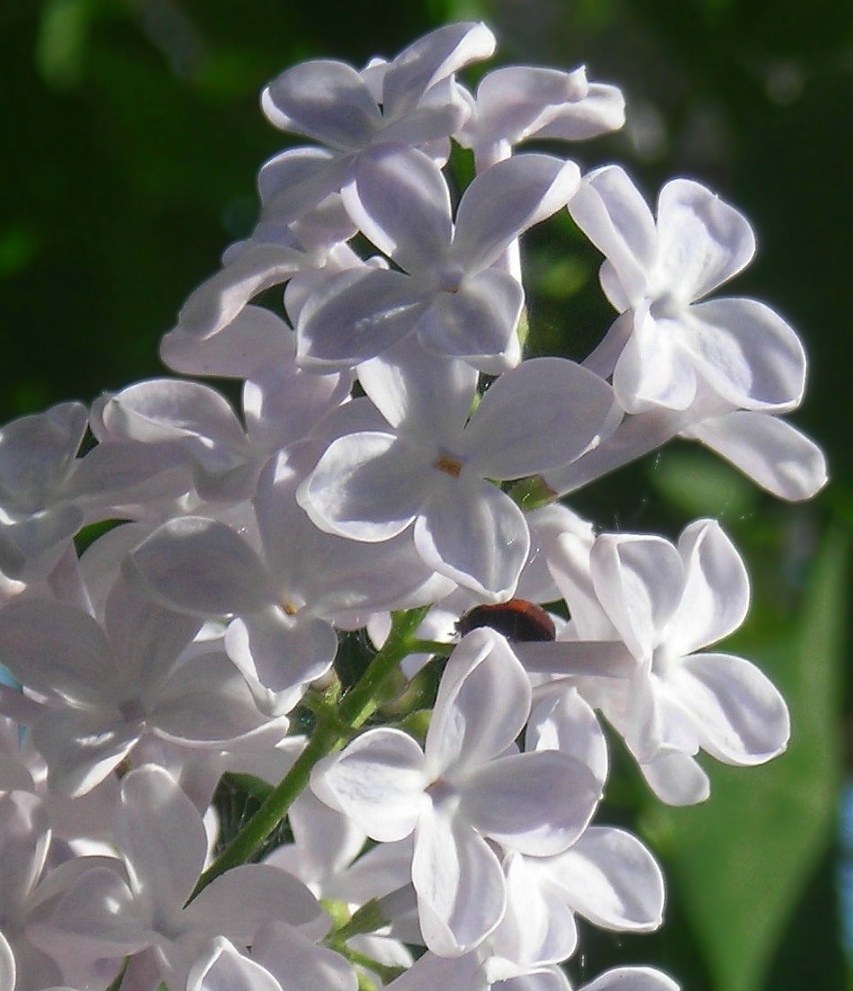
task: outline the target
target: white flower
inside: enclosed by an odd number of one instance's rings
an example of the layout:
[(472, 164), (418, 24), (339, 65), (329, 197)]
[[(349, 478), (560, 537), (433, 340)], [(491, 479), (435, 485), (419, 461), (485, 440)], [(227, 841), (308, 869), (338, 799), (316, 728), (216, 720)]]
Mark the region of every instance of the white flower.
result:
[(587, 175), (569, 207), (572, 217), (606, 256), (600, 280), (610, 301), (621, 315), (588, 361), (595, 370), (606, 377), (612, 372), (614, 389), (624, 409), (632, 414), (661, 407), (681, 411), (692, 405), (701, 385), (732, 408), (780, 412), (794, 408), (801, 400), (805, 379), (805, 356), (800, 341), (786, 322), (764, 304), (746, 298), (699, 301), (742, 269), (751, 259), (755, 249), (753, 232), (742, 215), (698, 183), (684, 179), (672, 180), (663, 187), (658, 201), (657, 224), (643, 198), (620, 167), (610, 165)]
[(520, 234), (564, 206), (577, 188), (581, 176), (576, 165), (547, 155), (527, 154), (502, 162), (476, 177), (461, 197), (454, 222), (448, 185), (434, 160), (416, 150), (383, 145), (360, 157), (351, 182), (343, 189), (344, 204), (365, 235), (403, 270), (397, 271), (363, 268), (341, 273), (327, 281), (302, 308), (297, 325), (298, 353), (305, 366), (324, 368), (358, 364), (383, 352), (412, 333), (427, 351), (465, 359), (484, 372), (498, 373), (519, 363), (520, 350), (515, 333), (523, 302), (523, 289), (514, 277), (491, 266)]
[(499, 924), (507, 904), (503, 871), (492, 845), (544, 857), (567, 848), (585, 828), (600, 796), (599, 782), (582, 762), (554, 751), (517, 754), (513, 744), (528, 718), (531, 692), (526, 674), (504, 639), (490, 630), (480, 628), (465, 636), (454, 652), (443, 675), (424, 750), (402, 731), (383, 727), (366, 732), (340, 753), (320, 762), (312, 775), (312, 788), (325, 802), (351, 816), (371, 838), (389, 843), (415, 832), (412, 880), (417, 894), (421, 928), (426, 946), (440, 954), (454, 957), (477, 945)]
[(384, 541), (400, 533), (414, 522), (414, 541), (427, 565), (494, 602), (511, 596), (529, 551), (529, 536), (523, 512), (488, 479), (511, 479), (533, 474), (551, 464), (569, 462), (612, 429), (614, 405), (608, 385), (576, 364), (556, 357), (528, 360), (493, 383), (469, 418), (477, 384), (477, 373), (464, 362), (424, 354), (413, 341), (408, 341), (359, 369), (360, 381), (385, 418), (372, 429), (349, 433), (332, 442), (298, 492), (300, 503), (320, 528), (363, 542)]
[(735, 630), (745, 618), (749, 601), (748, 577), (741, 558), (716, 521), (700, 519), (683, 530), (676, 547), (661, 537), (625, 534), (601, 534), (590, 549), (569, 534), (558, 539), (560, 554), (551, 559), (552, 569), (573, 614), (572, 636), (579, 641), (621, 641), (634, 663), (626, 677), (578, 677), (578, 690), (607, 717), (624, 738), (657, 796), (671, 804), (692, 804), (708, 796), (707, 777), (693, 757), (700, 748), (727, 764), (747, 765), (761, 764), (785, 750), (790, 730), (788, 711), (781, 696), (767, 678), (748, 660), (727, 654), (702, 651)]

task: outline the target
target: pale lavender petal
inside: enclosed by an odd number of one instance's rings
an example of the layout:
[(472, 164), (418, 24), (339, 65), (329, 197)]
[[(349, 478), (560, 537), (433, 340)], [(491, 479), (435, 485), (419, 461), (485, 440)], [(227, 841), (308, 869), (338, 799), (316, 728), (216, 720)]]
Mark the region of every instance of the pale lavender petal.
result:
[(493, 602), (502, 601), (512, 596), (529, 549), (529, 534), (523, 513), (510, 498), (489, 482), (464, 475), (437, 486), (416, 522), (414, 533), (416, 547), (429, 566)]
[(303, 253), (275, 245), (252, 245), (239, 255), (235, 260), (199, 286), (188, 298), (179, 314), (178, 330), (205, 340), (220, 331), (236, 318), (253, 297), (271, 286), (283, 283), (307, 264), (307, 256)]
[(747, 615), (750, 597), (749, 580), (745, 565), (733, 544), (715, 520), (699, 520), (684, 529), (677, 545), (685, 563), (685, 587), (681, 604), (667, 632), (667, 648), (674, 654), (682, 655), (690, 653), (721, 640), (739, 627)]
[(695, 360), (697, 370), (715, 391), (732, 404), (743, 408), (789, 411), (801, 401), (805, 384), (806, 358), (802, 345), (793, 329), (769, 307), (755, 300), (733, 298), (714, 300), (690, 307), (684, 343)]
[(311, 787), (321, 800), (350, 816), (367, 835), (382, 842), (400, 840), (411, 832), (428, 802), (424, 789), (428, 783), (424, 769), (424, 756), (416, 742), (408, 735), (398, 730), (384, 727), (366, 732), (355, 740), (341, 753), (318, 763), (311, 775)]
[(387, 116), (396, 117), (406, 111), (410, 111), (434, 85), (472, 62), (488, 58), (494, 53), (496, 43), (494, 35), (482, 22), (459, 22), (441, 27), (425, 35), (406, 48), (390, 63), (384, 75), (382, 92), (383, 110)]
[(827, 482), (827, 466), (825, 456), (818, 446), (789, 423), (769, 414), (747, 411), (736, 411), (723, 416), (705, 420), (689, 428), (686, 435), (700, 441), (728, 460), (765, 489), (782, 499), (797, 501), (812, 498)]
[(321, 529), (359, 540), (383, 541), (399, 533), (409, 525), (422, 504), (437, 473), (424, 459), (422, 453), (390, 434), (375, 432), (365, 432), (345, 436), (333, 442), (298, 491), (299, 503)]
[(461, 198), (457, 212), (452, 256), (471, 273), (483, 270), (494, 262), (509, 243), (530, 227), (550, 216), (567, 203), (579, 188), (580, 174), (576, 164), (550, 156), (538, 154), (522, 154), (498, 163), (475, 177)]
[(573, 843), (587, 826), (601, 797), (601, 785), (589, 768), (579, 760), (554, 750), (542, 750), (500, 758), (484, 765), (466, 780), (460, 812), (477, 830), (509, 849), (533, 856), (549, 856), (564, 850)]
[(450, 193), (442, 172), (432, 159), (416, 149), (383, 144), (360, 156), (354, 171), (353, 182), (342, 190), (345, 205), (352, 218), (369, 240), (407, 272), (417, 274), (440, 262), (449, 250), (452, 234)]
[(284, 72), (265, 89), (262, 95), (262, 106), (270, 122), (283, 130), (301, 133), (337, 149), (359, 148), (368, 142), (381, 125), (381, 114), (369, 90), (356, 70), (345, 63), (329, 60), (315, 60), (300, 64)]
[(680, 991), (678, 983), (662, 972), (647, 967), (624, 967), (610, 970), (601, 975), (593, 981), (583, 986), (579, 991)]
[(476, 946), (498, 925), (505, 909), (506, 898), (504, 878), (499, 859), (483, 838), (463, 823), (435, 814), (422, 816), (417, 828), (412, 873), (413, 882), (418, 895), (418, 909), (422, 932), (426, 944), (433, 952), (449, 956), (457, 956)]
[(734, 208), (720, 199), (699, 183), (685, 179), (673, 179), (662, 188), (658, 203), (658, 233), (659, 245), (655, 279), (686, 302), (701, 298), (732, 277), (749, 263), (755, 251), (754, 235), (746, 219)]
[(176, 911), (186, 902), (196, 883), (203, 867), (207, 848), (207, 839), (200, 814), (169, 773), (159, 767), (149, 764), (130, 772), (122, 781), (121, 797), (116, 824), (116, 838), (127, 862), (134, 890), (153, 904)]
[(637, 838), (622, 830), (608, 827), (590, 827), (570, 849), (542, 865), (543, 875), (562, 888), (571, 907), (596, 925), (610, 929), (641, 932), (654, 930), (661, 925), (665, 898), (664, 881), (661, 869), (649, 851)]
[(435, 293), (415, 327), (421, 346), (430, 351), (464, 359), (477, 368), (490, 374), (499, 374), (520, 362), (520, 351), (515, 332), (523, 306), (524, 296), (522, 287), (512, 276), (497, 269), (487, 269), (463, 280), (456, 291)]
[(343, 271), (327, 281), (306, 303), (300, 311), (297, 328), (299, 362), (304, 366), (350, 367), (381, 353), (412, 331), (428, 303), (428, 297), (404, 273), (371, 268)]
[(764, 763), (785, 750), (790, 734), (790, 720), (786, 704), (777, 689), (757, 667), (742, 658), (724, 654), (697, 654), (684, 659), (673, 671), (669, 680), (683, 705), (692, 713), (696, 721), (702, 748), (722, 762), (737, 765), (752, 765)]
[(246, 541), (224, 523), (200, 517), (183, 517), (163, 525), (134, 551), (131, 558), (134, 566), (163, 604), (200, 616), (218, 616), (235, 613), (250, 613), (264, 608), (277, 600), (276, 590), (264, 563)]
[(122, 761), (141, 737), (144, 727), (140, 718), (123, 720), (119, 712), (66, 709), (49, 714), (38, 721), (33, 728), (33, 742), (47, 764), (49, 785), (52, 790), (62, 795), (77, 797), (89, 792), (104, 780)]
[(520, 733), (529, 715), (531, 691), (527, 676), (506, 640), (489, 628), (478, 628), (466, 635), (455, 649), (444, 671), (426, 739), (425, 749), (429, 774), (436, 777), (463, 774), (504, 753)]
[(657, 234), (653, 216), (641, 193), (620, 166), (607, 166), (587, 174), (569, 205), (569, 211), (576, 223), (611, 263), (623, 287), (626, 299), (631, 303), (638, 301), (646, 291), (648, 274), (655, 261), (657, 252)]
[(672, 544), (660, 537), (607, 534), (602, 534), (593, 545), (590, 560), (595, 590), (609, 617), (633, 654), (639, 659), (649, 658), (660, 642), (667, 625), (681, 601), (685, 577), (684, 565), (678, 552)]
[(573, 362), (559, 358), (540, 358), (528, 360), (495, 381), (484, 395), (465, 432), (465, 442), (471, 459), (488, 478), (509, 479), (535, 474), (575, 459), (600, 436), (612, 418), (615, 400), (612, 390), (602, 379)]
[(87, 613), (61, 602), (49, 600), (19, 599), (4, 607), (0, 613), (0, 660), (20, 682), (37, 693), (52, 698), (62, 698), (78, 703), (97, 705), (108, 702), (118, 693), (119, 674), (113, 649), (97, 622)]

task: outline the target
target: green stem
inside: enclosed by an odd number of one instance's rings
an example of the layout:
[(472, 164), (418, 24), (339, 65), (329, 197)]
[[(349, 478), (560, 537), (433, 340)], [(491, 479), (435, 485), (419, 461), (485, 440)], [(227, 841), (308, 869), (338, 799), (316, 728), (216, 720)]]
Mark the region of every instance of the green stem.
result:
[(363, 725), (376, 709), (376, 697), (381, 683), (411, 651), (413, 635), (428, 610), (429, 606), (392, 614), (392, 627), (384, 646), (374, 657), (358, 682), (341, 701), (337, 720), (325, 721), (320, 714), (313, 734), (299, 757), (279, 784), (274, 788), (261, 806), (201, 876), (189, 900), (193, 899), (214, 879), (231, 868), (248, 862), (282, 820), (292, 803), (308, 784), (313, 767), (324, 757), (341, 748), (348, 742), (352, 731)]

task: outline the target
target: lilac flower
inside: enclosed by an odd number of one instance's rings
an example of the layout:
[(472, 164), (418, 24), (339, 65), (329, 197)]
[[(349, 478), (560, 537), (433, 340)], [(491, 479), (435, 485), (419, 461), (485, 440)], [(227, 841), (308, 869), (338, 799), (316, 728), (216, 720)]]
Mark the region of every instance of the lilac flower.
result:
[(325, 802), (351, 816), (369, 836), (387, 843), (415, 833), (412, 879), (417, 893), (421, 928), (427, 947), (442, 955), (455, 956), (480, 943), (499, 923), (507, 906), (503, 871), (491, 844), (539, 856), (548, 856), (567, 848), (586, 827), (600, 795), (598, 782), (581, 762), (552, 750), (519, 755), (511, 746), (528, 718), (531, 692), (527, 676), (502, 637), (482, 628), (463, 638), (445, 669), (423, 752), (414, 740), (397, 729), (383, 728), (367, 731), (339, 754), (320, 762), (312, 776), (312, 787)]
[(332, 442), (300, 489), (298, 498), (318, 527), (365, 542), (386, 541), (414, 523), (415, 546), (428, 566), (495, 602), (511, 596), (528, 553), (529, 535), (522, 511), (488, 479), (514, 479), (575, 458), (612, 429), (614, 405), (606, 383), (567, 360), (548, 358), (530, 360), (494, 382), (468, 419), (478, 380), (474, 370), (460, 361), (424, 355), (411, 341), (360, 368), (360, 381), (387, 420), (371, 430), (350, 433)]

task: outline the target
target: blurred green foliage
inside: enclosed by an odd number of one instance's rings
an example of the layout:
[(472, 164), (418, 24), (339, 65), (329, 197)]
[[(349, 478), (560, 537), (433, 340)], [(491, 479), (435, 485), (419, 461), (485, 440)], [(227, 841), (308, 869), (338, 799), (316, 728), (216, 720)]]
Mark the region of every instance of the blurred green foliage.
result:
[[(640, 828), (663, 859), (672, 883), (667, 925), (651, 938), (587, 932), (586, 952), (571, 964), (576, 978), (586, 978), (614, 962), (659, 962), (692, 991), (808, 991), (845, 986), (836, 893), (836, 792), (846, 764), (842, 742), (851, 709), (844, 646), (847, 595), (846, 551), (853, 522), (850, 373), (853, 362), (853, 141), (853, 5), (847, 0), (365, 0), (314, 0), (3, 0), (0, 20), (0, 422), (64, 399), (84, 399), (163, 372), (156, 355), (158, 341), (192, 287), (215, 270), (224, 245), (249, 231), (256, 215), (254, 180), (259, 164), (288, 142), (262, 119), (257, 100), (262, 85), (293, 62), (322, 55), (362, 63), (375, 54), (391, 55), (431, 27), (455, 18), (484, 17), (499, 35), (499, 59), (571, 67), (585, 61), (592, 77), (622, 85), (633, 124), (622, 134), (576, 147), (582, 167), (622, 160), (653, 197), (662, 181), (679, 173), (704, 181), (746, 213), (759, 232), (760, 254), (729, 292), (766, 299), (800, 330), (812, 360), (808, 400), (794, 420), (826, 445), (835, 482), (813, 504), (781, 507), (694, 446), (677, 445), (578, 494), (575, 506), (604, 527), (676, 533), (693, 516), (718, 515), (747, 555), (757, 595), (751, 619), (731, 649), (757, 658), (783, 689), (794, 713), (791, 752), (765, 770), (714, 769), (714, 800), (702, 808), (670, 812), (652, 804), (629, 761), (615, 748), (615, 784), (604, 814)], [(598, 258), (565, 216), (529, 238), (530, 348), (580, 358), (592, 347), (613, 316), (597, 289)]]

